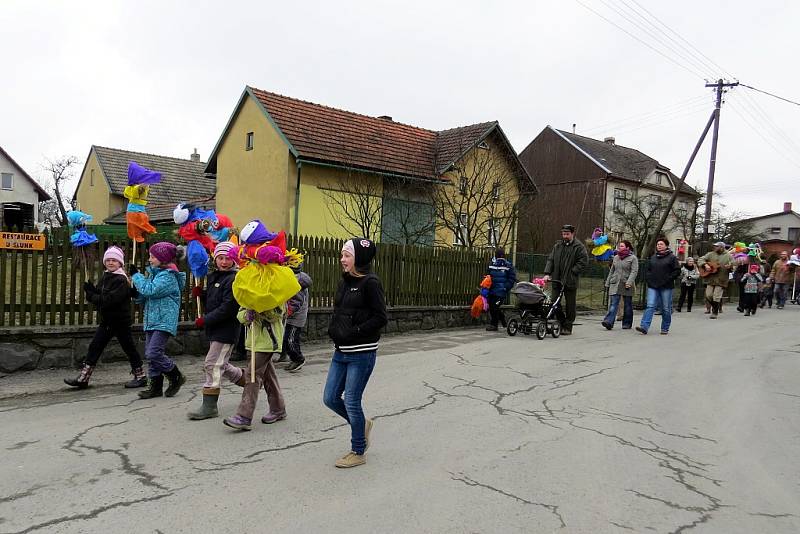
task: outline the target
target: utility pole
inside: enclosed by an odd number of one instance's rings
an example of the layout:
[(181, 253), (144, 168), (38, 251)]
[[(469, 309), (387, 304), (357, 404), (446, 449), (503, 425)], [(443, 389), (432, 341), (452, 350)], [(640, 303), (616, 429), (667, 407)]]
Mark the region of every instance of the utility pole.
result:
[(703, 224), (703, 231), (700, 254), (705, 254), (709, 249), (709, 229), (711, 218), (713, 193), (719, 128), (720, 114), (722, 102), (722, 98), (725, 88), (739, 86), (739, 81), (726, 83), (723, 79), (719, 79), (716, 83), (711, 84), (707, 83), (705, 87), (714, 87), (716, 92), (716, 105), (713, 114), (714, 121), (708, 183), (706, 191), (706, 199), (705, 212)]

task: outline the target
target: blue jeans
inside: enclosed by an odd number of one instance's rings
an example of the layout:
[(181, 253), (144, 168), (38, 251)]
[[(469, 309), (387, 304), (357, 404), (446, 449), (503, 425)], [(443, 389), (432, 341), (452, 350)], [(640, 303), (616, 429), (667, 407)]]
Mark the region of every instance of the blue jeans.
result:
[(787, 288), (788, 284), (782, 283), (776, 283), (774, 293), (777, 300), (777, 306), (785, 306), (787, 298)]
[(172, 334), (159, 330), (146, 331), (145, 356), (148, 363), (148, 377), (153, 378), (159, 376), (172, 370), (175, 366), (175, 362), (165, 354), (165, 349), (168, 341)]
[(653, 316), (657, 307), (661, 310), (661, 331), (668, 332), (671, 324), (672, 305), (673, 287), (668, 288), (656, 289), (647, 287), (647, 301), (646, 308), (643, 314), (640, 325), (644, 330), (649, 330)]
[(351, 451), (357, 454), (363, 454), (366, 446), (365, 431), (365, 418), (361, 404), (362, 396), (375, 365), (376, 359), (376, 351), (347, 354), (335, 351), (331, 362), (323, 395), (323, 401), (326, 406), (346, 420), (351, 425)]
[(620, 298), (622, 298), (624, 307), (622, 323), (622, 328), (631, 328), (633, 321), (633, 313), (632, 296), (622, 296), (618, 294), (610, 296), (610, 304), (608, 312), (603, 321), (608, 323), (613, 327), (616, 319)]

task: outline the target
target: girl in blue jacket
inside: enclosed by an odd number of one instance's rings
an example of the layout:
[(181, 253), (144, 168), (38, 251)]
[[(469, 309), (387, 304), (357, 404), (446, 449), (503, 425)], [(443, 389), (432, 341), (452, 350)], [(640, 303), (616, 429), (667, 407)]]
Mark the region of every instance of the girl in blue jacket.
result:
[(181, 298), (181, 294), (186, 284), (186, 274), (177, 270), (175, 262), (179, 254), (183, 256), (183, 249), (167, 242), (157, 242), (149, 248), (149, 265), (146, 275), (141, 274), (135, 266), (130, 266), (132, 281), (139, 294), (137, 301), (144, 304), (144, 330), (146, 334), (145, 357), (148, 362), (148, 388), (138, 393), (140, 398), (145, 399), (162, 396), (163, 381), (165, 374), (170, 384), (163, 395), (171, 397), (177, 393), (186, 380), (173, 360), (164, 353), (169, 338), (177, 334)]

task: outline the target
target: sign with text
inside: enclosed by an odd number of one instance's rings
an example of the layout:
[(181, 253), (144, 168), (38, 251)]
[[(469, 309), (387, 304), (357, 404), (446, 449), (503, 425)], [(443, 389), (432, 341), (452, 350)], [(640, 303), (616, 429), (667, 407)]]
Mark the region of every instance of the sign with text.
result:
[(46, 237), (42, 234), (19, 233), (11, 232), (0, 232), (0, 249), (27, 250), (44, 250), (46, 242)]

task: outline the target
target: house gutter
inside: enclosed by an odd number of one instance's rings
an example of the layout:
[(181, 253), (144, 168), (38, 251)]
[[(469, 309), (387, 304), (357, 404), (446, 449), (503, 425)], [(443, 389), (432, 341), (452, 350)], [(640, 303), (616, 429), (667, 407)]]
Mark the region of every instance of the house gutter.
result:
[(332, 163), (323, 162), (299, 158), (298, 161), (298, 167), (302, 163), (319, 166), (340, 169), (350, 171), (354, 171), (394, 178), (419, 181), (429, 183), (450, 183), (448, 180), (442, 180), (430, 179), (381, 171), (366, 169), (361, 169), (356, 167), (348, 166)]
[(302, 161), (298, 159), (297, 162), (297, 172), (295, 205), (294, 224), (294, 237), (298, 236), (299, 222), (300, 195), (301, 177), (302, 165)]

